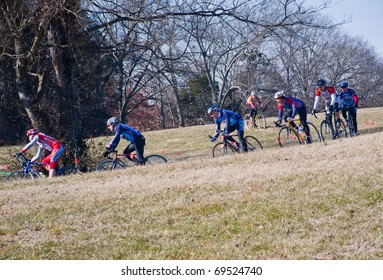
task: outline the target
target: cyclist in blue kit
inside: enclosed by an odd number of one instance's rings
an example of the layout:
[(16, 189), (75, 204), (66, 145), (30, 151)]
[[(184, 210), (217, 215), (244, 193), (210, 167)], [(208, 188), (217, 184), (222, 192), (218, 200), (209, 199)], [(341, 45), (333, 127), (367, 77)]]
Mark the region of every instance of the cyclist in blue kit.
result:
[(284, 91), (280, 91), (275, 94), (274, 98), (278, 101), (278, 119), (276, 123), (275, 122), (276, 126), (280, 126), (282, 120), (283, 114), (283, 108), (291, 110), (286, 114), (284, 118), (285, 122), (290, 122), (293, 127), (297, 129), (297, 127), (293, 120), (297, 113), (298, 113), (300, 119), (304, 130), (307, 136), (307, 143), (310, 144), (311, 140), (310, 130), (307, 124), (307, 111), (306, 106), (304, 102), (296, 98), (286, 95)]
[(123, 151), (124, 154), (131, 154), (135, 149), (137, 154), (138, 160), (135, 160), (135, 158), (130, 156), (126, 157), (133, 162), (138, 165), (145, 165), (144, 155), (143, 157), (144, 152), (145, 140), (144, 136), (136, 129), (124, 124), (120, 123), (117, 118), (111, 117), (107, 122), (107, 126), (111, 131), (115, 131), (115, 135), (111, 142), (106, 146), (106, 151), (103, 156), (105, 156), (117, 147), (121, 138), (123, 138), (131, 143)]
[(215, 119), (216, 129), (215, 133), (211, 139), (212, 142), (216, 141), (217, 138), (221, 131), (220, 127), (222, 122), (225, 121), (226, 125), (225, 129), (223, 130), (222, 135), (232, 142), (236, 142), (234, 138), (229, 135), (232, 132), (236, 130), (238, 131), (238, 137), (241, 143), (242, 149), (244, 152), (248, 152), (247, 144), (244, 138), (244, 121), (241, 115), (228, 110), (220, 110), (218, 106), (212, 105), (208, 110), (208, 114)]

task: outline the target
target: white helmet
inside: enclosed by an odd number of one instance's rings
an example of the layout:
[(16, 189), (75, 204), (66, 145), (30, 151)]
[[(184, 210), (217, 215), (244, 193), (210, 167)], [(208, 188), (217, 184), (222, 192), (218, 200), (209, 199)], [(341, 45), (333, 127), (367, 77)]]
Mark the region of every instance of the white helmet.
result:
[(286, 97), (283, 90), (281, 91), (279, 91), (275, 93), (274, 98), (277, 99)]
[(250, 95), (253, 96), (255, 96), (255, 92), (253, 90)]
[(112, 117), (108, 119), (107, 122), (107, 126), (112, 125), (116, 125), (118, 123), (118, 119), (116, 117)]

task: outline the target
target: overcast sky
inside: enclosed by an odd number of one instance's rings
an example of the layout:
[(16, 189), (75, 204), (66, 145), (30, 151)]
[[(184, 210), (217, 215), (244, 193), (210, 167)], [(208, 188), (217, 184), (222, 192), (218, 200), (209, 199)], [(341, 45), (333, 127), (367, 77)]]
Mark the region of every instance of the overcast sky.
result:
[[(376, 50), (381, 57), (383, 57), (383, 0), (331, 0), (332, 6), (333, 7), (325, 9), (321, 12), (329, 15), (337, 21), (341, 21), (350, 17), (352, 22), (346, 24), (341, 27), (351, 35), (360, 37), (367, 40)], [(324, 0), (305, 0), (306, 4), (313, 5), (317, 5), (323, 3)]]

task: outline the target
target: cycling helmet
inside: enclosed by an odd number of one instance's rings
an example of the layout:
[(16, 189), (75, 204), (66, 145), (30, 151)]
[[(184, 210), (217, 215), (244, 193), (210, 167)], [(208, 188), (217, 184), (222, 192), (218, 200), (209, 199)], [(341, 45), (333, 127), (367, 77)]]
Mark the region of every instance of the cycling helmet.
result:
[(253, 90), (250, 95), (253, 96), (255, 96), (255, 92)]
[(107, 126), (112, 125), (116, 125), (118, 123), (118, 119), (116, 117), (112, 117), (108, 119), (107, 122)]
[(316, 83), (317, 86), (321, 86), (326, 85), (326, 81), (323, 79), (319, 79)]
[(346, 81), (342, 81), (340, 84), (340, 86), (341, 88), (348, 87), (348, 82)]
[(286, 97), (283, 90), (281, 91), (279, 91), (275, 93), (274, 97), (275, 99), (284, 98)]
[(207, 111), (209, 115), (213, 112), (215, 111), (219, 111), (219, 107), (215, 105), (211, 105), (213, 106), (209, 107), (208, 111)]
[(33, 128), (27, 131), (27, 136), (29, 136), (33, 135), (33, 136), (39, 133), (38, 129), (37, 128)]

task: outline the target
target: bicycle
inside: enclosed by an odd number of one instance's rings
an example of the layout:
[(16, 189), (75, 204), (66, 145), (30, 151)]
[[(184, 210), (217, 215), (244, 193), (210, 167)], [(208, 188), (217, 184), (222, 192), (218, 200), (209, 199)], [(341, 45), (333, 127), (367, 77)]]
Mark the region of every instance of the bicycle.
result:
[(252, 114), (248, 113), (244, 115), (245, 127), (248, 129), (253, 129), (254, 127), (258, 127), (258, 129), (262, 129), (260, 130), (266, 129), (266, 118), (264, 115), (257, 113), (255, 117), (252, 119), (251, 120), (251, 115)]
[[(302, 123), (300, 119), (293, 119), (295, 120), (287, 121), (287, 125), (283, 125), (278, 134), (277, 140), (281, 148), (282, 147), (286, 147), (295, 145), (308, 144), (307, 134), (304, 132)], [(311, 138), (311, 143), (321, 142), (321, 137), (318, 130), (314, 124), (307, 122), (308, 127), (309, 126)], [(298, 130), (290, 123), (295, 122), (297, 123)]]
[[(40, 179), (46, 177), (45, 171), (46, 173), (46, 170), (41, 163), (33, 163), (26, 157), (22, 154), (17, 154), (13, 157), (17, 159), (22, 169), (11, 172), (6, 178), (6, 181), (14, 181), (28, 179)], [(65, 176), (75, 174), (82, 174), (78, 169), (72, 166), (66, 166), (56, 169), (56, 176)]]
[[(346, 138), (348, 137), (345, 123), (339, 118), (339, 119), (336, 118), (335, 111), (331, 112), (330, 110), (321, 110), (317, 112), (321, 112), (325, 114), (325, 119), (321, 122), (320, 127), (320, 131), (322, 140), (325, 141), (325, 140), (330, 138), (333, 140), (342, 138)], [(337, 124), (334, 127), (333, 123)], [(314, 115), (316, 117), (315, 112)]]
[[(96, 169), (96, 171), (108, 171), (118, 169), (124, 169), (130, 166), (128, 164), (127, 162), (122, 160), (121, 158), (124, 158), (129, 157), (133, 159), (131, 160), (136, 160), (135, 155), (136, 154), (118, 154), (118, 150), (113, 150), (109, 153), (114, 155), (111, 157), (108, 155), (105, 157), (109, 159), (108, 160), (101, 162)], [(165, 164), (168, 162), (166, 158), (162, 156), (154, 154), (152, 155), (147, 156), (143, 159), (145, 160), (145, 165), (149, 164), (150, 165), (156, 165)]]
[[(235, 143), (239, 143), (238, 141), (236, 142), (232, 142), (227, 139), (229, 137), (238, 137), (238, 135), (222, 135), (222, 139), (223, 141), (216, 144), (214, 146), (212, 150), (212, 156), (214, 157), (225, 156), (230, 154), (234, 154), (243, 152), (242, 149)], [(263, 149), (263, 148), (261, 144), (255, 137), (249, 135), (244, 137), (245, 140), (247, 144), (248, 150), (248, 152), (253, 152), (258, 151)], [(208, 135), (209, 139), (212, 139), (212, 136)]]

